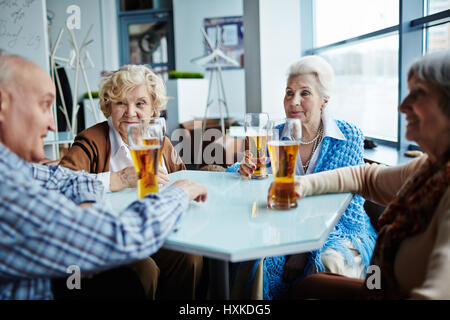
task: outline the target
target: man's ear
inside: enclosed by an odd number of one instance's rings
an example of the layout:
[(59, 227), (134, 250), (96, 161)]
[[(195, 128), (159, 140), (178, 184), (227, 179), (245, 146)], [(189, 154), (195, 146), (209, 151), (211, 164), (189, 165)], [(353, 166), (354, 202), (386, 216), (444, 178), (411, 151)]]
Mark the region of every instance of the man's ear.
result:
[(7, 94), (7, 93), (1, 86), (0, 88), (0, 122), (4, 121), (6, 110), (7, 112), (9, 100)]
[(4, 108), (4, 93), (1, 87), (0, 90), (0, 117)]

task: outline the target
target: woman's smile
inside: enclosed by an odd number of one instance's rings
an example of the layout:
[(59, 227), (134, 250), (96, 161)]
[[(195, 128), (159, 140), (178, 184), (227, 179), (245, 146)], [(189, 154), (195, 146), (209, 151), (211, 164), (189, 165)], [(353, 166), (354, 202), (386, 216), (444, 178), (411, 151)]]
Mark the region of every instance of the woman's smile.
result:
[(136, 124), (140, 122), (137, 120), (132, 121), (130, 120), (122, 120), (124, 121), (120, 121), (125, 124), (127, 124), (125, 125)]
[(296, 110), (291, 110), (289, 113), (293, 116), (295, 116), (293, 117), (297, 116), (301, 114), (304, 114), (304, 111)]

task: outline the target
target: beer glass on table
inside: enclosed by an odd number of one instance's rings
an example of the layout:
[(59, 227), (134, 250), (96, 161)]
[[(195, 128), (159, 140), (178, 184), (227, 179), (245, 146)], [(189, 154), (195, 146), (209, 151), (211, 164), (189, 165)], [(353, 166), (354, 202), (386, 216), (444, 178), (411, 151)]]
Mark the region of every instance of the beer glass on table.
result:
[(268, 144), (268, 148), (274, 181), (270, 186), (268, 196), (268, 208), (277, 209), (285, 210), (297, 207), (296, 196), (294, 185), (295, 167), (301, 139), (301, 124), (299, 119), (295, 119), (287, 118), (282, 130), (274, 128), (272, 132), (272, 137)]
[(133, 160), (137, 176), (137, 180), (138, 198), (142, 198), (149, 193), (158, 193), (158, 183), (157, 177), (161, 152), (162, 130), (160, 123), (155, 123), (142, 118), (140, 124), (132, 124), (128, 126), (128, 144)]
[(272, 127), (267, 113), (247, 113), (244, 120), (245, 140), (245, 148), (246, 158), (255, 164), (256, 168), (250, 178), (253, 179), (264, 179), (268, 177), (267, 169), (266, 165), (268, 160), (267, 155), (267, 140)]

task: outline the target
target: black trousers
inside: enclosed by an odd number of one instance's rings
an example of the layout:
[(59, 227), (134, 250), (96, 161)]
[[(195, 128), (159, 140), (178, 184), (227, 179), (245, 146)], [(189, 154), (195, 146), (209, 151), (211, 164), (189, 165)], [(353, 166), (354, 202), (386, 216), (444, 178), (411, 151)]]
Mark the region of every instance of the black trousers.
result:
[(145, 292), (140, 280), (135, 272), (129, 268), (125, 267), (120, 267), (102, 272), (91, 278), (81, 278), (81, 288), (69, 290), (66, 284), (67, 278), (52, 279), (52, 289), (55, 300), (91, 299), (145, 299)]

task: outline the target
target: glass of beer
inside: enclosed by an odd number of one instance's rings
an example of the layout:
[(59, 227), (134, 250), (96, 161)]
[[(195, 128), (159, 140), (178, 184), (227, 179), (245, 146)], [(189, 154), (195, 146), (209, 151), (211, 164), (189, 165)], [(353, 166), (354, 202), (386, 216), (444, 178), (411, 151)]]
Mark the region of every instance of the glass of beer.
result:
[(245, 140), (245, 144), (246, 160), (249, 160), (255, 164), (256, 168), (250, 178), (253, 179), (264, 179), (268, 177), (266, 164), (268, 159), (267, 154), (267, 139), (272, 128), (268, 113), (247, 113), (244, 120)]
[(295, 167), (301, 139), (301, 124), (299, 119), (295, 119), (287, 118), (283, 127), (278, 129), (276, 127), (272, 132), (272, 138), (268, 143), (268, 147), (274, 181), (269, 188), (268, 197), (268, 208), (277, 209), (285, 210), (297, 207), (296, 196), (294, 185)]
[(158, 193), (158, 182), (157, 177), (160, 159), (162, 137), (162, 129), (159, 123), (149, 123), (144, 119), (138, 124), (132, 124), (128, 126), (128, 143), (133, 160), (138, 180), (137, 182), (138, 198), (142, 198), (149, 193)]
[(145, 130), (150, 130), (144, 139), (144, 144), (150, 145), (151, 144), (156, 142), (157, 138), (155, 134), (150, 131), (152, 131), (153, 124), (159, 124), (161, 128), (162, 132), (161, 141), (161, 149), (159, 161), (160, 166), (162, 166), (162, 157), (164, 145), (164, 137), (166, 133), (166, 123), (165, 118), (161, 117), (154, 117), (150, 118), (145, 118), (141, 119), (141, 123), (145, 128)]

